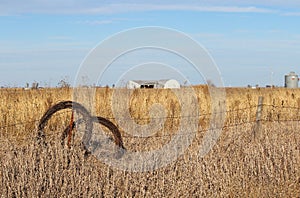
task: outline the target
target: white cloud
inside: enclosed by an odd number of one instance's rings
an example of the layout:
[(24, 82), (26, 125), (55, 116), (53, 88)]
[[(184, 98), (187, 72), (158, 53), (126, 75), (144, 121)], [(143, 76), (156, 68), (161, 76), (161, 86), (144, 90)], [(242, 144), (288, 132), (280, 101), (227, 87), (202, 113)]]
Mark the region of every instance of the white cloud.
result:
[(96, 20), (98, 19), (92, 20), (79, 20), (75, 22), (79, 24), (96, 25), (103, 25), (116, 23), (126, 21), (140, 21), (143, 19), (137, 19), (121, 18), (112, 18), (110, 19), (106, 19)]
[[(179, 10), (186, 10), (195, 11), (214, 12), (234, 12), (232, 13), (240, 12), (253, 13), (251, 12), (260, 13), (268, 13), (275, 12), (274, 10), (259, 8), (251, 6), (249, 7), (228, 6), (210, 6), (206, 7), (198, 6), (179, 6), (172, 8), (171, 6), (170, 9)], [(167, 10), (167, 7), (166, 8)]]
[(300, 16), (300, 12), (288, 12), (281, 15), (285, 16)]
[[(227, 5), (244, 6), (255, 5), (258, 7), (266, 7), (272, 6), (270, 7), (287, 8), (300, 8), (300, 1), (298, 0), (284, 0), (286, 1), (280, 0), (228, 0), (224, 1), (220, 0), (210, 0), (205, 2), (210, 4), (208, 5), (218, 5), (229, 6)], [(201, 2), (201, 0), (200, 1), (196, 1), (196, 0), (192, 2), (196, 3)], [(190, 2), (192, 1), (187, 0), (186, 1)]]
[(90, 9), (83, 10), (80, 12), (87, 14), (109, 14), (123, 12), (130, 12), (134, 11), (138, 12), (143, 11), (188, 11), (211, 12), (221, 12), (242, 13), (272, 13), (277, 11), (275, 10), (267, 9), (263, 8), (259, 8), (252, 6), (245, 7), (233, 6), (208, 6), (186, 5), (171, 5), (166, 4), (166, 5), (144, 4), (110, 4), (112, 5), (103, 6)]
[[(11, 0), (1, 4), (0, 7), (0, 13), (4, 15), (23, 14), (30, 13), (61, 14), (109, 14), (129, 12), (154, 11), (188, 11), (211, 12), (219, 12), (248, 13), (272, 13), (277, 11), (272, 9), (267, 8), (263, 8), (258, 5), (253, 4), (251, 5), (242, 4), (234, 1), (232, 1), (232, 4), (228, 3), (225, 5), (220, 1), (212, 1), (212, 3), (194, 2), (189, 0), (182, 4), (177, 1), (173, 2), (173, 1), (156, 2), (156, 1), (149, 3), (143, 3), (131, 1), (126, 2), (109, 4), (93, 0), (91, 1), (84, 1), (80, 0), (76, 1), (72, 0), (58, 1), (59, 0), (47, 1), (49, 0), (39, 1), (29, 0), (20, 2), (15, 0)], [(109, 23), (109, 21), (105, 21), (101, 23)]]
[(100, 25), (111, 24), (115, 21), (111, 20), (85, 20), (83, 21), (77, 21), (78, 24), (82, 24), (95, 25)]

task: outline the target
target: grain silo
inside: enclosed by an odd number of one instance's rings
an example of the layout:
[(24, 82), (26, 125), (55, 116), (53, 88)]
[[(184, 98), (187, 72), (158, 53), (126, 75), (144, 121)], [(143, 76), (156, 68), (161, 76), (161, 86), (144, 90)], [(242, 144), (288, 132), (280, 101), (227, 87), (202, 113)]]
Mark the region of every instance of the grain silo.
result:
[(298, 83), (299, 79), (297, 74), (294, 72), (290, 72), (289, 74), (285, 75), (285, 87), (288, 88), (298, 88)]

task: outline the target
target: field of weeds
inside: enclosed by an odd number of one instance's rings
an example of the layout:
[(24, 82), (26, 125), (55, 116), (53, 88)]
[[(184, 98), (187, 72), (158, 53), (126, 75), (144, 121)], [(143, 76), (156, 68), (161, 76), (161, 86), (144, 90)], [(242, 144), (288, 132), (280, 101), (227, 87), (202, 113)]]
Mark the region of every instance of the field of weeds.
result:
[[(279, 88), (273, 89), (254, 89), (226, 88), (226, 118), (220, 136), (210, 152), (204, 156), (200, 156), (199, 152), (203, 138), (207, 132), (211, 116), (211, 100), (207, 86), (194, 87), (197, 98), (197, 103), (199, 114), (197, 118), (199, 124), (196, 131), (185, 131), (196, 135), (190, 145), (178, 159), (167, 165), (154, 170), (139, 172), (118, 169), (105, 163), (93, 154), (88, 155), (78, 146), (67, 147), (61, 144), (58, 137), (70, 123), (71, 115), (71, 110), (64, 110), (54, 115), (45, 128), (46, 137), (55, 137), (46, 146), (39, 144), (36, 138), (38, 121), (50, 107), (59, 102), (72, 99), (73, 89), (43, 89), (33, 90), (11, 89), (0, 89), (1, 102), (0, 107), (2, 118), (0, 122), (0, 194), (5, 197), (73, 197), (77, 196), (86, 197), (173, 197), (178, 196), (233, 197), (300, 197), (300, 90)], [(134, 90), (129, 101), (129, 111), (132, 118), (137, 124), (148, 124), (152, 122), (149, 113), (151, 106), (158, 103), (165, 108), (165, 115), (162, 119), (162, 125), (153, 136), (143, 138), (130, 135), (124, 127), (135, 131), (135, 127), (128, 121), (126, 126), (120, 127), (115, 117), (118, 112), (112, 110), (112, 99), (113, 89), (105, 88), (99, 88), (95, 94), (96, 102), (93, 114), (109, 119), (120, 128), (125, 148), (129, 151), (136, 152), (145, 152), (162, 148), (171, 141), (178, 131), (182, 122), (190, 122), (181, 115), (181, 105), (172, 91), (156, 89), (150, 90)], [(260, 127), (255, 136), (253, 130), (256, 124), (256, 115), (259, 96), (263, 96), (262, 113), (260, 120)], [(103, 130), (109, 136), (110, 132), (97, 125), (94, 134), (98, 137), (97, 131)], [(169, 153), (163, 153), (167, 157)]]

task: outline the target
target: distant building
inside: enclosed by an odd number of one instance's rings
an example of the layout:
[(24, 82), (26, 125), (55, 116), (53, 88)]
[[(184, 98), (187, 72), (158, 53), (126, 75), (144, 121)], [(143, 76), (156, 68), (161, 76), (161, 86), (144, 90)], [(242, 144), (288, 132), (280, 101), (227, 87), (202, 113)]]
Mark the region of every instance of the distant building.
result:
[(289, 74), (285, 75), (285, 87), (288, 88), (298, 88), (298, 83), (299, 79), (297, 74), (294, 72), (290, 72)]
[(180, 84), (177, 80), (171, 79), (168, 79), (164, 80), (148, 80), (150, 81), (142, 80), (131, 80), (127, 82), (127, 88), (129, 89), (133, 89), (154, 88), (172, 89), (176, 88), (180, 88)]

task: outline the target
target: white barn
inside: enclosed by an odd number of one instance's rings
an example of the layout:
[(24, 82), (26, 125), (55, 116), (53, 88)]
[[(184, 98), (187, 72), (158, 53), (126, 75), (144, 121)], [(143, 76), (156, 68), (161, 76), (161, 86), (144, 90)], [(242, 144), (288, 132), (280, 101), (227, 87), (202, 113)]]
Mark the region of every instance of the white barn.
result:
[(131, 80), (127, 82), (127, 88), (130, 89), (134, 89), (151, 88), (160, 88), (169, 89), (180, 88), (180, 84), (177, 80), (171, 79), (168, 79), (164, 80), (148, 80), (150, 81), (142, 80)]

